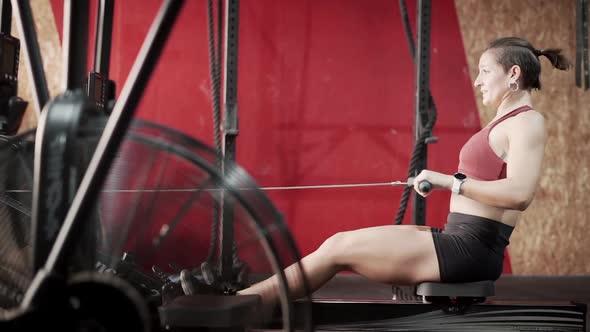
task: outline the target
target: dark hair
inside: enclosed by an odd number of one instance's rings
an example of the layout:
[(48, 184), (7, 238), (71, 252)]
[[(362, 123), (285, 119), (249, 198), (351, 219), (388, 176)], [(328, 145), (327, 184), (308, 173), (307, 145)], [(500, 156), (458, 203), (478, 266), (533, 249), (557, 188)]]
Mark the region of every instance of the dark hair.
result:
[(533, 47), (531, 43), (524, 39), (516, 37), (508, 37), (495, 40), (491, 42), (486, 50), (496, 50), (497, 63), (501, 64), (506, 72), (514, 65), (519, 65), (521, 72), (520, 87), (525, 90), (536, 89), (541, 89), (540, 76), (541, 68), (539, 56), (545, 56), (552, 63), (553, 67), (562, 70), (567, 70), (572, 66), (571, 62), (562, 54), (562, 50), (553, 48), (542, 50), (538, 50)]

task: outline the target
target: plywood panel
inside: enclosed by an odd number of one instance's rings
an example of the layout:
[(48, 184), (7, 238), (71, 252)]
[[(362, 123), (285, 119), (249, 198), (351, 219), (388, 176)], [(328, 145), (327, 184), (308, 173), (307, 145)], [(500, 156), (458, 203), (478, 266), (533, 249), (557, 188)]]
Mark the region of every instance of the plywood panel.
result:
[[(61, 48), (51, 4), (49, 0), (38, 0), (30, 2), (33, 13), (38, 40), (49, 90), (51, 96), (55, 96), (59, 90), (60, 75), (61, 69)], [(24, 49), (21, 45), (19, 77), (19, 83), (18, 96), (29, 102), (19, 133), (36, 127), (37, 123), (37, 113), (32, 104), (32, 92), (29, 72), (24, 57)], [(13, 16), (12, 27), (12, 35), (21, 40), (22, 45), (24, 42), (16, 26), (16, 20)]]
[[(590, 93), (575, 87), (574, 71), (565, 72), (554, 70), (546, 58), (542, 58), (542, 91), (533, 93), (534, 107), (546, 116), (549, 135), (541, 183), (534, 202), (524, 214), (514, 233), (509, 250), (511, 256), (513, 272), (517, 274), (535, 274), (568, 275), (590, 273), (590, 243), (587, 239), (589, 226), (590, 204), (586, 201), (590, 190), (590, 167), (589, 163), (590, 147), (588, 140), (590, 136)], [(529, 0), (523, 1), (501, 0), (488, 1), (470, 0), (455, 0), (471, 77), (476, 78), (479, 56), (487, 44), (494, 39), (507, 36), (518, 36), (528, 39), (537, 48), (562, 47), (573, 61), (575, 53), (575, 2), (570, 0)], [(482, 124), (486, 123), (493, 117), (495, 110), (487, 109), (482, 105), (479, 92), (474, 90), (477, 97)]]

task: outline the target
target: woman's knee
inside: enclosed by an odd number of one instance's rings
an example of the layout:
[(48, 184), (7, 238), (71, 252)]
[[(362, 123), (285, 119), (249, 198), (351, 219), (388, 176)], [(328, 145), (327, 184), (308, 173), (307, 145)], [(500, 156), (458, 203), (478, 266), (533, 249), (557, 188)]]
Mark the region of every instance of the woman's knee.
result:
[(350, 245), (350, 243), (353, 239), (353, 232), (349, 231), (339, 232), (334, 234), (324, 241), (318, 250), (322, 252), (326, 256), (336, 259), (338, 254), (346, 251), (346, 247)]
[(360, 250), (366, 249), (366, 237), (363, 233), (363, 229), (357, 230), (338, 232), (330, 237), (321, 245), (320, 249), (324, 257), (330, 260), (333, 265), (341, 269), (349, 269), (354, 262), (354, 257), (357, 257)]

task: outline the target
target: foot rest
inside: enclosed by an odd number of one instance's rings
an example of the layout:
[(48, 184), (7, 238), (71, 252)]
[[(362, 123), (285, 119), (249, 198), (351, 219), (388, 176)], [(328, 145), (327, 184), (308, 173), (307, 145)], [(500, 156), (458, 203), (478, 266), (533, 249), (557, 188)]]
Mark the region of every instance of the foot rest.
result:
[(430, 282), (422, 283), (416, 286), (416, 295), (423, 296), (434, 297), (484, 297), (493, 296), (495, 292), (494, 282), (490, 280), (486, 281), (483, 281), (467, 283), (442, 283)]
[(261, 302), (259, 295), (244, 295), (234, 296), (212, 295), (188, 295), (178, 297), (166, 305), (158, 308), (161, 325), (168, 328), (193, 327), (224, 327), (247, 326), (251, 324), (256, 324), (257, 315)]

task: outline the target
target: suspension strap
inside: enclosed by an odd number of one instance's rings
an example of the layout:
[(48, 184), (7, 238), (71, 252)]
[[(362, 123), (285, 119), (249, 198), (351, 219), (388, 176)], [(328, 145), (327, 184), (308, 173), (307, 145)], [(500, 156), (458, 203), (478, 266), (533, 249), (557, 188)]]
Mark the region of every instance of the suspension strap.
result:
[(577, 0), (576, 5), (576, 65), (575, 72), (576, 86), (588, 91), (590, 84), (590, 74), (588, 48), (588, 15), (587, 0)]

